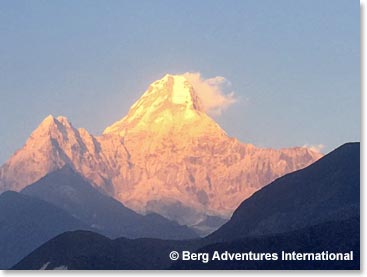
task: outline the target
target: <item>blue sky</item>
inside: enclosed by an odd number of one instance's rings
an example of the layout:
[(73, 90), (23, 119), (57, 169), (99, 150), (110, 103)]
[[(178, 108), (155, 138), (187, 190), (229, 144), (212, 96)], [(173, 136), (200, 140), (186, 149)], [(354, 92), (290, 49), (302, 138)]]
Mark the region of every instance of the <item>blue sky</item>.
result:
[(125, 115), (131, 105), (145, 90), (150, 83), (168, 73), (199, 72), (205, 77), (223, 76), (229, 80), (238, 101), (216, 119), (228, 134), (255, 145), (278, 148), (282, 147), (323, 144), (325, 153), (348, 141), (360, 140), (360, 56), (359, 1), (343, 0), (286, 0), (168, 1), (159, 0), (155, 1), (0, 1), (0, 137), (0, 162), (5, 161), (14, 151), (22, 146), (32, 131), (49, 114), (67, 116), (76, 127), (84, 127), (93, 134), (100, 134), (104, 128)]

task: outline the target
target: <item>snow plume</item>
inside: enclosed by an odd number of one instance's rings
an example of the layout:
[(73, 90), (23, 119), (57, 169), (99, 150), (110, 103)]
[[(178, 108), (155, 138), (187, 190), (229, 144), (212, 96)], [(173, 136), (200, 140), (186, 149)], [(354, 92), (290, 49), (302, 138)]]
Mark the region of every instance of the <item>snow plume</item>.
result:
[(323, 144), (313, 145), (305, 144), (303, 147), (315, 152), (321, 153), (322, 150), (325, 146)]
[(200, 73), (196, 72), (194, 73), (189, 72), (182, 74), (191, 84), (194, 88), (196, 93), (200, 99), (202, 104), (205, 111), (212, 115), (219, 115), (231, 105), (237, 101), (234, 96), (234, 92), (226, 93), (224, 90), (230, 86), (230, 82), (223, 77), (219, 76), (207, 79), (203, 78)]

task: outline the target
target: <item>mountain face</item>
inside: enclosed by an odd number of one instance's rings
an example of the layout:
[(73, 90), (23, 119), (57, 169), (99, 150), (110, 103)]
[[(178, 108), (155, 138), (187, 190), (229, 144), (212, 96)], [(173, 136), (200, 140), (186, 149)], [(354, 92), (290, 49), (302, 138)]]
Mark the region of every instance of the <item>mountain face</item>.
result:
[(66, 231), (81, 229), (88, 230), (93, 230), (66, 212), (44, 201), (12, 191), (6, 191), (0, 195), (0, 269), (8, 269), (26, 255), (50, 239)]
[(35, 183), (23, 189), (21, 193), (41, 199), (54, 205), (64, 210), (75, 217), (86, 225), (102, 234), (112, 238), (121, 237), (134, 238), (145, 237), (165, 239), (186, 239), (198, 237), (194, 231), (190, 230), (187, 226), (182, 226), (163, 217), (155, 214), (143, 215), (138, 214), (124, 206), (118, 201), (111, 197), (105, 195), (92, 186), (88, 181), (75, 172), (67, 165), (61, 169), (50, 173)]
[[(123, 238), (112, 240), (92, 232), (78, 231), (61, 234), (38, 248), (14, 266), (13, 269), (150, 269), (275, 269), (359, 269), (360, 265), (359, 158), (359, 143), (349, 143), (340, 147), (308, 167), (280, 178), (262, 189), (243, 202), (235, 212), (231, 220), (210, 236), (194, 240), (178, 241), (146, 239), (131, 240)], [(283, 261), (279, 259), (275, 261), (238, 261), (232, 260), (220, 261), (214, 260), (204, 264), (200, 261), (178, 261), (173, 263), (169, 258), (169, 253), (174, 250), (180, 253), (184, 250), (194, 253), (207, 253), (211, 254), (215, 251), (234, 253), (276, 253), (280, 256), (282, 251), (301, 253), (319, 253), (326, 251), (333, 253), (348, 253), (353, 250), (353, 260), (349, 261)]]
[(360, 216), (360, 143), (346, 143), (306, 168), (283, 176), (255, 193), (241, 204), (228, 222), (206, 239), (214, 241), (220, 241), (231, 240), (247, 236), (254, 236), (286, 232), (329, 221), (342, 220)]
[(215, 121), (206, 114), (194, 87), (181, 75), (167, 75), (163, 78), (153, 83), (143, 95), (131, 108), (126, 116), (106, 129), (101, 136), (92, 136), (84, 129), (77, 129), (64, 117), (56, 117), (48, 116), (32, 134), (22, 149), (18, 150), (0, 169), (0, 191), (12, 189), (18, 191), (49, 173), (68, 164), (100, 190), (122, 202), (126, 206), (140, 213), (155, 212), (182, 224), (199, 225), (210, 216), (228, 218), (241, 202), (266, 184), (283, 175), (304, 167), (319, 159), (322, 155), (306, 148), (298, 147), (278, 150), (258, 148), (250, 144), (244, 144), (226, 134)]

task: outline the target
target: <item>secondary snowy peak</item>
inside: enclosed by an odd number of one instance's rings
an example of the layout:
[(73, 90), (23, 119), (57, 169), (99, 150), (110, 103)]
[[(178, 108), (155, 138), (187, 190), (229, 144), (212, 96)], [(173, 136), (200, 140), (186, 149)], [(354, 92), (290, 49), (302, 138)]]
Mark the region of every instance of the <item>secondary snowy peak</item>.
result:
[[(19, 190), (29, 184), (34, 182), (48, 173), (62, 167), (66, 164), (70, 164), (86, 176), (92, 175), (91, 170), (87, 167), (94, 167), (97, 163), (99, 147), (98, 143), (94, 137), (89, 134), (86, 130), (74, 128), (67, 118), (62, 116), (55, 117), (49, 114), (33, 132), (23, 147), (14, 154), (0, 169), (0, 192), (8, 189)], [(86, 161), (89, 165), (85, 166)]]
[(64, 131), (64, 134), (66, 129), (70, 130), (74, 129), (72, 125), (69, 120), (65, 117), (63, 116), (59, 116), (55, 118), (53, 115), (48, 115), (33, 132), (31, 137), (35, 137), (39, 138), (39, 136), (42, 136), (51, 135), (59, 131)]
[(167, 74), (163, 78), (152, 83), (148, 89), (134, 105), (133, 104), (128, 113), (124, 118), (105, 129), (104, 134), (109, 134), (113, 133), (122, 136), (144, 132), (145, 133), (163, 134), (168, 133), (174, 130), (177, 131), (185, 127), (189, 126), (194, 133), (200, 132), (199, 127), (204, 131), (215, 130), (224, 133), (216, 123), (203, 111), (200, 99), (196, 93), (194, 88), (186, 78), (182, 75), (171, 75)]

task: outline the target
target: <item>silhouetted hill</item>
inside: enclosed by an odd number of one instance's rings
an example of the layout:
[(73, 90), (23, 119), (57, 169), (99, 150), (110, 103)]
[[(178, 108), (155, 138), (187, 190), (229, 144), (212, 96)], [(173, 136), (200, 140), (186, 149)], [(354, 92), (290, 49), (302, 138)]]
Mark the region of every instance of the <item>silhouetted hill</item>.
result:
[(67, 232), (51, 240), (33, 252), (27, 257), (15, 265), (13, 269), (40, 269), (42, 266), (45, 269), (64, 268), (71, 269), (112, 269), (163, 269), (169, 267), (171, 262), (168, 255), (172, 249), (192, 249), (196, 241), (173, 241), (154, 239), (138, 239), (132, 240), (123, 238), (112, 240), (96, 233), (83, 231), (75, 231), (73, 232)]
[[(229, 242), (216, 243), (203, 247), (204, 240), (178, 241), (170, 241), (154, 239), (138, 239), (132, 240), (123, 238), (112, 240), (92, 232), (81, 231), (67, 232), (51, 240), (36, 250), (13, 267), (13, 269), (53, 269), (57, 268), (68, 269), (86, 269), (90, 270), (103, 269), (216, 269), (359, 269), (359, 218), (353, 218), (343, 221), (329, 222), (295, 231), (274, 235), (246, 238)], [(180, 253), (184, 250), (197, 253), (209, 253), (211, 258), (214, 251), (237, 253), (244, 253), (252, 251), (254, 253), (278, 253), (280, 259), (276, 261), (210, 261), (206, 263), (199, 261), (180, 261), (174, 264), (169, 258), (169, 253), (174, 250)], [(344, 253), (353, 251), (354, 261), (281, 261), (281, 251), (303, 253), (315, 253), (325, 251), (336, 253)]]
[(241, 237), (285, 232), (328, 221), (346, 219), (359, 216), (360, 200), (360, 143), (346, 143), (306, 168), (286, 175), (276, 180), (267, 186), (255, 193), (241, 204), (227, 223), (208, 237), (209, 241), (233, 240)]
[[(259, 261), (255, 260), (235, 261), (228, 260), (224, 261), (215, 260), (204, 263), (200, 261), (181, 261), (172, 265), (170, 269), (211, 270), (279, 270), (294, 269), (301, 270), (352, 269), (356, 270), (360, 268), (360, 217), (354, 217), (347, 220), (324, 223), (294, 231), (285, 233), (264, 236), (244, 238), (237, 240), (219, 243), (215, 243), (196, 250), (196, 252), (203, 253), (209, 253), (211, 258), (215, 250), (222, 254), (226, 251), (233, 253), (277, 253), (279, 260), (265, 260)], [(353, 250), (353, 261), (339, 261), (335, 260), (321, 261), (310, 261), (306, 260), (300, 261), (282, 261), (281, 254), (282, 251), (289, 253), (294, 251), (297, 253), (320, 253), (324, 251), (331, 253), (347, 253)]]
[(119, 237), (137, 238), (142, 237), (169, 239), (185, 239), (198, 237), (196, 233), (186, 226), (182, 226), (159, 215), (155, 214), (144, 216), (137, 213), (127, 208), (118, 201), (100, 192), (95, 188), (85, 179), (74, 171), (70, 166), (66, 166), (61, 169), (53, 172), (31, 185), (20, 191), (23, 193), (49, 202), (63, 209), (91, 227), (95, 228), (100, 233), (112, 238)]
[(0, 194), (0, 269), (6, 269), (13, 265), (23, 257), (39, 246), (57, 235), (69, 230), (88, 229), (88, 227), (64, 211), (44, 201), (37, 199), (12, 191), (8, 191)]

